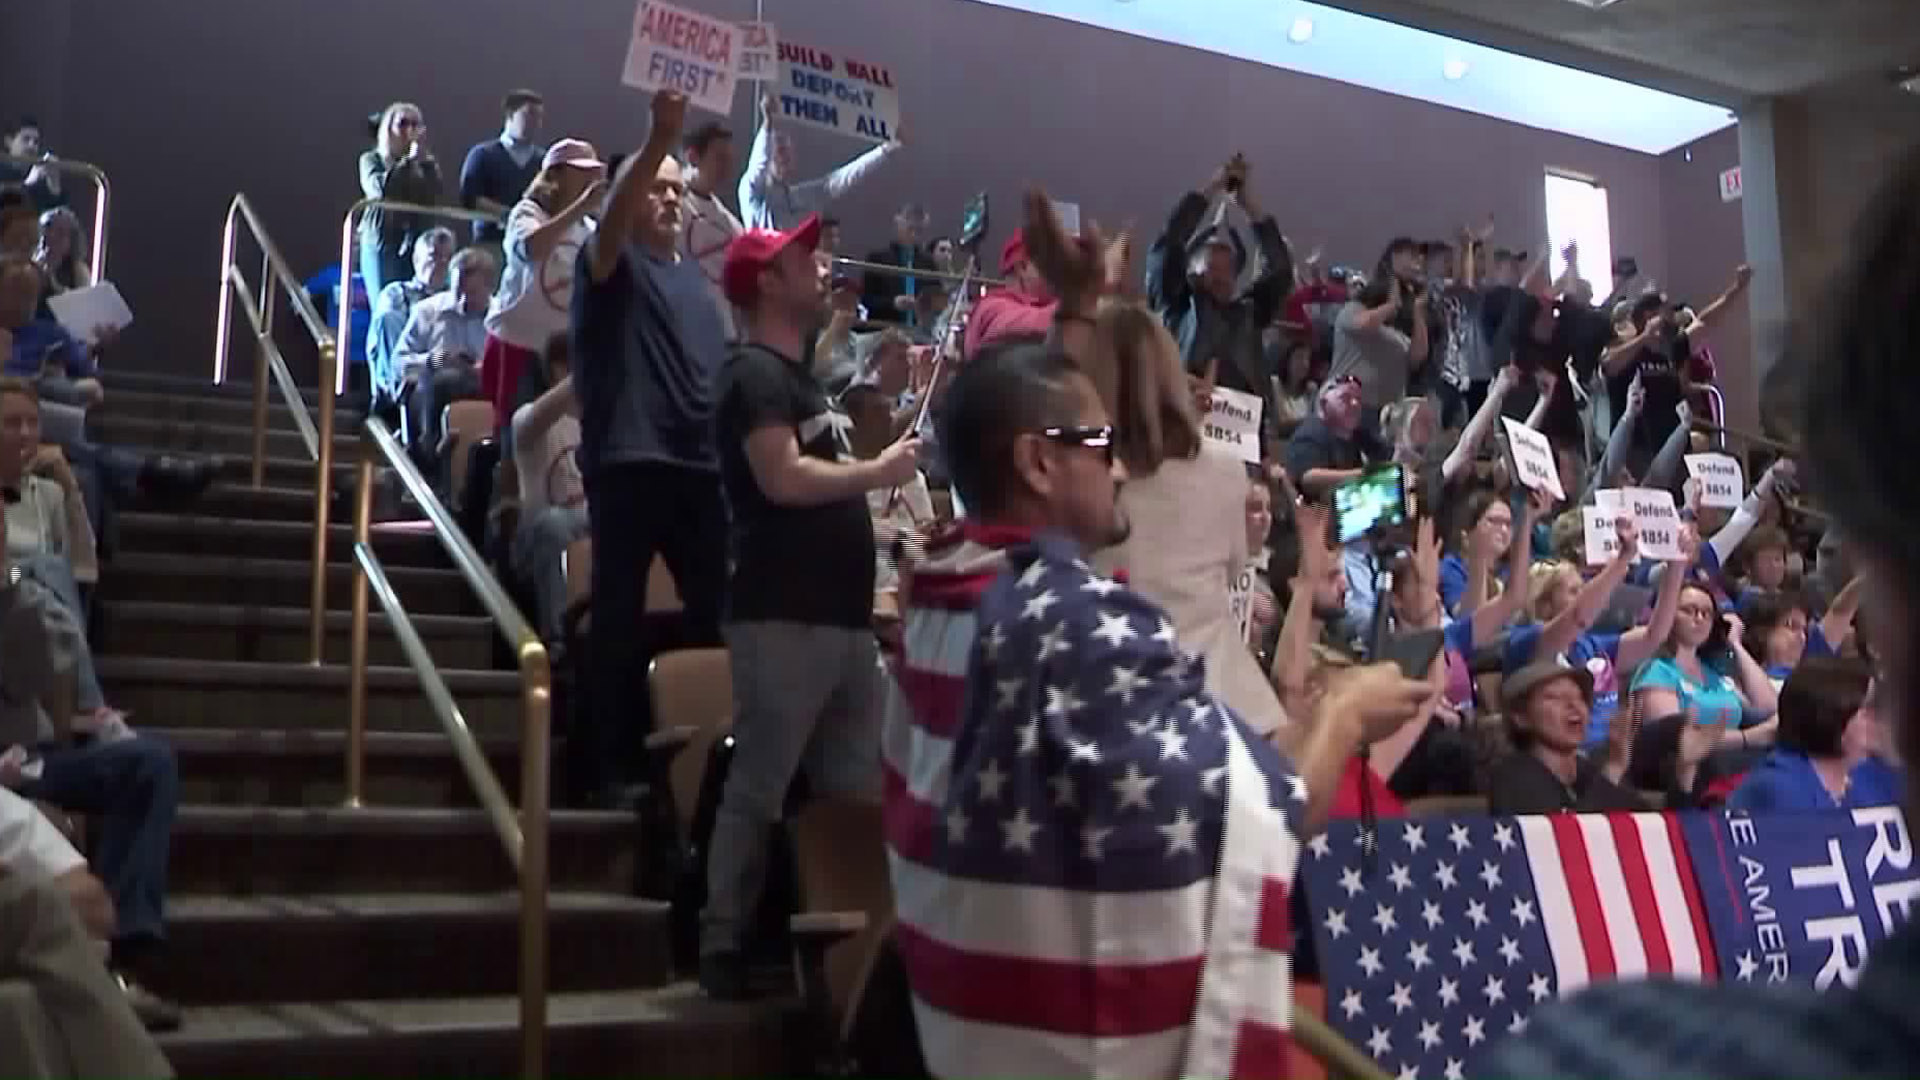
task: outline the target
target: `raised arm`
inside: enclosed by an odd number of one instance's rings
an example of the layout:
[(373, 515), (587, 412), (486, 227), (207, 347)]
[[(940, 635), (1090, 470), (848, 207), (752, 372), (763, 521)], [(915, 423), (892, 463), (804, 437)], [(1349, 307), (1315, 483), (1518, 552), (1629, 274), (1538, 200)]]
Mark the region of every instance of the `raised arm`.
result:
[(1507, 365), (1501, 369), (1490, 385), (1486, 398), (1468, 422), (1457, 442), (1442, 463), (1442, 479), (1450, 483), (1473, 462), (1500, 414), (1505, 397), (1518, 383), (1522, 375), (1517, 367)]
[(1750, 285), (1753, 274), (1752, 268), (1744, 264), (1736, 268), (1734, 282), (1721, 294), (1705, 308), (1696, 313), (1697, 320), (1710, 331), (1714, 327), (1735, 298), (1743, 294)]
[[(1678, 536), (1682, 559), (1668, 564), (1659, 582), (1655, 604), (1648, 623), (1630, 630), (1622, 636), (1615, 660), (1616, 668), (1630, 670), (1649, 659), (1659, 647), (1670, 636), (1677, 611), (1678, 597), (1686, 581), (1685, 569), (1694, 561), (1698, 547), (1697, 535), (1691, 525), (1683, 525)], [(1604, 606), (1604, 595), (1599, 602)]]
[(1829, 645), (1836, 650), (1841, 649), (1852, 634), (1856, 615), (1859, 609), (1864, 579), (1857, 575), (1845, 585), (1830, 603), (1820, 623), (1822, 633)]
[(1534, 373), (1538, 392), (1536, 401), (1525, 422), (1525, 426), (1537, 431), (1541, 429), (1550, 408), (1558, 382), (1558, 376), (1546, 367), (1541, 367)]
[(1726, 565), (1740, 545), (1759, 523), (1765, 500), (1771, 497), (1782, 479), (1791, 479), (1796, 472), (1792, 459), (1782, 458), (1776, 460), (1729, 518), (1727, 522), (1708, 542), (1712, 547), (1720, 565)]
[(570, 374), (515, 413), (511, 421), (512, 433), (516, 445), (529, 445), (543, 438), (555, 423), (570, 412), (577, 411), (578, 404)]
[(1164, 312), (1184, 305), (1191, 294), (1187, 271), (1189, 243), (1215, 198), (1226, 189), (1226, 168), (1222, 165), (1202, 190), (1184, 194), (1171, 213), (1162, 232), (1148, 251), (1145, 268), (1148, 303), (1154, 310)]
[(772, 180), (773, 99), (770, 93), (761, 96), (757, 109), (757, 124), (746, 167), (738, 184), (737, 193), (742, 216), (748, 229), (766, 226), (764, 210)]
[(872, 148), (847, 162), (813, 183), (818, 184), (825, 200), (830, 201), (840, 198), (876, 170), (905, 144), (896, 139)]
[(604, 218), (592, 238), (590, 272), (595, 283), (604, 282), (613, 272), (632, 234), (634, 225), (645, 212), (648, 193), (656, 182), (660, 168), (678, 141), (685, 117), (687, 98), (678, 92), (662, 91), (654, 95), (651, 104), (651, 124), (646, 142), (635, 156), (626, 162), (612, 186)]
[(543, 223), (535, 224), (532, 214), (516, 214), (509, 218), (506, 241), (509, 248), (518, 243), (522, 245), (528, 264), (541, 265), (560, 244), (572, 228), (601, 204), (608, 187), (604, 179), (593, 183), (567, 207)]
[(1671, 490), (1675, 478), (1679, 475), (1690, 442), (1692, 411), (1684, 399), (1676, 405), (1679, 422), (1658, 451), (1643, 480), (1643, 486)]
[(1520, 520), (1516, 522), (1512, 532), (1508, 557), (1511, 569), (1509, 583), (1499, 596), (1481, 605), (1470, 614), (1474, 646), (1493, 639), (1520, 612), (1528, 597), (1528, 584), (1526, 576), (1534, 526), (1550, 501), (1551, 495), (1530, 490), (1523, 505)]
[(1582, 586), (1570, 606), (1545, 625), (1535, 646), (1535, 657), (1549, 658), (1560, 655), (1591, 626), (1603, 611), (1614, 590), (1625, 580), (1638, 555), (1638, 532), (1631, 519), (1623, 517), (1616, 523), (1618, 546), (1614, 557), (1597, 575)]
[(1617, 419), (1599, 464), (1594, 473), (1588, 479), (1587, 490), (1579, 501), (1582, 505), (1592, 500), (1598, 491), (1609, 486), (1612, 477), (1625, 467), (1633, 444), (1633, 437), (1637, 421), (1645, 406), (1645, 389), (1637, 373), (1629, 387), (1625, 413)]

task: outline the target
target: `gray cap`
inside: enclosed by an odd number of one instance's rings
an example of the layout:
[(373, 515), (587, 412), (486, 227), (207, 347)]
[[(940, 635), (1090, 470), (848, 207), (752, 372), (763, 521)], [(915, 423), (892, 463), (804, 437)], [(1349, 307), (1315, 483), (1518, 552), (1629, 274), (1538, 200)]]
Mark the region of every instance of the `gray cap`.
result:
[(1584, 667), (1571, 666), (1555, 660), (1545, 660), (1530, 663), (1503, 678), (1502, 695), (1505, 711), (1511, 715), (1521, 710), (1534, 690), (1560, 678), (1569, 678), (1576, 682), (1588, 704), (1592, 705), (1594, 686), (1594, 675)]

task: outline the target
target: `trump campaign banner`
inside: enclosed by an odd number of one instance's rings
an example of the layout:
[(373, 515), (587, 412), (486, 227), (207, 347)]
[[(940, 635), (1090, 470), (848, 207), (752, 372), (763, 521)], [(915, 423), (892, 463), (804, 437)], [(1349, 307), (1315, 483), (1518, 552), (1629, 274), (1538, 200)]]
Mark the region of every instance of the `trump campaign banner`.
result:
[(691, 104), (724, 115), (731, 111), (744, 32), (737, 24), (653, 0), (639, 0), (622, 77), (624, 84), (651, 92), (676, 91), (685, 94)]
[(782, 120), (884, 144), (897, 137), (900, 113), (897, 83), (889, 68), (847, 55), (781, 40), (777, 42), (780, 75), (774, 84), (777, 115)]
[(1825, 990), (1836, 984), (1855, 986), (1870, 950), (1910, 920), (1909, 907), (1920, 895), (1920, 877), (1903, 814), (1896, 806), (1822, 812), (1752, 816), (1736, 812), (1688, 816), (1683, 825), (1724, 980)]

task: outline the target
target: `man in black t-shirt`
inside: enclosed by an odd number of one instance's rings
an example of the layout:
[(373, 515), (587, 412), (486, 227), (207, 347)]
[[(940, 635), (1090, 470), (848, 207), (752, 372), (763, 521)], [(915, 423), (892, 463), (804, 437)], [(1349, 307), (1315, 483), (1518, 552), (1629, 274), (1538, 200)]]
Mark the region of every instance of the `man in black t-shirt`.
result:
[(722, 478), (731, 513), (732, 571), (723, 631), (730, 653), (737, 743), (710, 841), (707, 904), (702, 916), (700, 983), (711, 996), (733, 1000), (746, 994), (743, 935), (765, 878), (768, 828), (779, 821), (787, 789), (804, 761), (814, 792), (878, 800), (881, 680), (872, 620), (875, 546), (865, 493), (911, 481), (917, 465), (918, 439), (897, 441), (871, 461), (854, 460), (849, 440), (851, 420), (832, 403), (806, 361), (802, 339), (825, 310), (829, 279), (826, 260), (816, 255), (821, 224), (812, 215), (791, 231), (751, 230), (730, 242), (721, 279), (727, 299), (743, 313), (746, 343), (733, 349), (719, 379), (716, 433)]

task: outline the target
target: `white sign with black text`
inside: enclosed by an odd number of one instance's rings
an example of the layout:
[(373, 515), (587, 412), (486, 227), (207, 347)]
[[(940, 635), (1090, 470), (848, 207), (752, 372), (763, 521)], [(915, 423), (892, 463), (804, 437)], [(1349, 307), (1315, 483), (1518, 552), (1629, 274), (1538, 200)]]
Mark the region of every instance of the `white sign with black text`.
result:
[(1617, 520), (1615, 514), (1595, 506), (1582, 506), (1581, 510), (1584, 532), (1586, 564), (1591, 567), (1602, 566), (1612, 561), (1618, 549)]
[(1562, 486), (1552, 445), (1546, 435), (1510, 418), (1502, 417), (1511, 449), (1516, 480), (1529, 489), (1549, 493), (1556, 499), (1565, 499), (1566, 495)]
[(1684, 459), (1689, 474), (1701, 484), (1700, 506), (1704, 507), (1734, 509), (1743, 503), (1745, 492), (1744, 478), (1741, 463), (1732, 456), (1714, 453), (1686, 455)]
[(774, 24), (765, 22), (747, 22), (739, 24), (742, 37), (736, 55), (736, 76), (741, 79), (755, 81), (772, 80), (778, 76), (777, 32)]
[(1681, 524), (1678, 511), (1670, 492), (1658, 489), (1626, 488), (1596, 492), (1596, 506), (1612, 520), (1623, 516), (1632, 518), (1637, 528), (1640, 554), (1644, 557), (1665, 561), (1678, 561), (1683, 559), (1679, 544)]
[(1213, 391), (1206, 416), (1202, 420), (1203, 434), (1208, 439), (1232, 449), (1241, 460), (1251, 464), (1258, 464), (1261, 459), (1261, 427), (1264, 402), (1256, 395), (1217, 386)]

